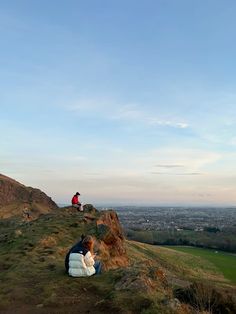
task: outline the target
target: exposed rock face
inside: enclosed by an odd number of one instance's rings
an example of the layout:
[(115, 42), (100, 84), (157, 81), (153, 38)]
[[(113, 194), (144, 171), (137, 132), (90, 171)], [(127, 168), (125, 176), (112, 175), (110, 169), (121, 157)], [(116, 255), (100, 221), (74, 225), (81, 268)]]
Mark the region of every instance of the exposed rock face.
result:
[[(85, 213), (84, 218), (86, 220), (91, 218), (92, 220), (96, 219), (94, 217), (94, 215), (99, 212), (98, 211), (92, 204), (87, 204), (83, 205), (83, 213)], [(63, 207), (63, 210), (68, 213), (72, 214), (80, 212), (79, 211), (79, 210), (71, 205), (69, 206), (67, 206)]]
[(105, 211), (101, 213), (101, 215), (96, 222), (97, 228), (97, 236), (99, 244), (99, 250), (100, 254), (103, 264), (106, 269), (115, 268), (118, 266), (128, 266), (128, 261), (126, 251), (124, 243), (124, 237), (122, 229), (117, 215), (115, 211), (109, 210), (111, 211)]
[(128, 290), (126, 289), (132, 290), (135, 292), (142, 291), (145, 293), (152, 292), (155, 288), (155, 282), (149, 277), (144, 275), (136, 274), (136, 276), (135, 276), (128, 271), (127, 274), (122, 277), (120, 281), (119, 280), (115, 286), (116, 291), (117, 290)]
[(83, 207), (84, 212), (88, 212), (89, 213), (94, 214), (98, 213), (98, 210), (91, 204), (85, 204)]
[(30, 217), (35, 218), (40, 214), (49, 212), (53, 209), (56, 209), (57, 207), (56, 203), (42, 191), (31, 187), (27, 187), (20, 183), (6, 176), (0, 174), (0, 218), (7, 218), (11, 216), (24, 214)]

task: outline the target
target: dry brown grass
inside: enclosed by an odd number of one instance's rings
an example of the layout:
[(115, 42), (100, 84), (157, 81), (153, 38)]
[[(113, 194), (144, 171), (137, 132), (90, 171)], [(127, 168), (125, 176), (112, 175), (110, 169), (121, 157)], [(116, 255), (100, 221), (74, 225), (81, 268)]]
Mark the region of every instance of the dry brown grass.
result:
[(44, 248), (49, 248), (53, 247), (57, 245), (57, 239), (56, 241), (55, 237), (51, 236), (48, 236), (40, 240), (39, 245), (40, 246)]

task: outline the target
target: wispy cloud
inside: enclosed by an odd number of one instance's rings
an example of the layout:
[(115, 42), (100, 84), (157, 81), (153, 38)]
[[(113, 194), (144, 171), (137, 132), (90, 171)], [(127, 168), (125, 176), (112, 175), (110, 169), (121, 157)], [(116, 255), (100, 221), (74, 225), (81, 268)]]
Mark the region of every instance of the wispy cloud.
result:
[(190, 176), (203, 175), (203, 173), (197, 172), (189, 172), (191, 173), (187, 172), (178, 173), (164, 172), (151, 172), (151, 174), (158, 175), (163, 175), (178, 176)]
[(183, 121), (177, 121), (175, 117), (171, 119), (166, 119), (160, 116), (158, 117), (156, 113), (151, 110), (144, 110), (139, 107), (143, 107), (142, 108), (145, 106), (131, 105), (124, 105), (124, 106), (114, 113), (111, 117), (112, 119), (119, 120), (134, 120), (147, 125), (152, 126), (159, 126), (168, 127), (179, 128), (183, 129), (189, 127), (188, 123), (187, 123)]
[(147, 118), (147, 119), (150, 125), (166, 126), (179, 128), (184, 129), (189, 127), (189, 124), (184, 122), (177, 122), (166, 120), (160, 120), (156, 118), (152, 118), (151, 117)]
[(152, 167), (157, 168), (164, 169), (168, 169), (176, 172), (180, 168), (184, 168), (186, 172), (198, 172), (206, 166), (211, 165), (218, 161), (222, 158), (222, 154), (214, 151), (208, 151), (199, 149), (191, 148), (193, 149), (181, 147), (181, 148), (171, 146), (173, 147), (164, 147), (159, 149), (148, 151), (143, 158), (139, 157), (140, 158), (140, 162), (152, 165)]
[(183, 168), (184, 166), (185, 165), (171, 164), (166, 165), (168, 164), (156, 164), (158, 165), (154, 165), (154, 167), (165, 168)]
[[(140, 125), (166, 127), (184, 129), (188, 128), (189, 124), (183, 119), (182, 121), (174, 117), (166, 119), (164, 116), (153, 111), (149, 106), (134, 104), (122, 104), (118, 103), (113, 100), (97, 99), (82, 99), (70, 105), (66, 105), (66, 108), (71, 111), (78, 112), (78, 114), (85, 113), (97, 115), (98, 114), (102, 115), (106, 119), (119, 121), (124, 122), (131, 122), (140, 123)], [(141, 109), (145, 107), (148, 109)]]

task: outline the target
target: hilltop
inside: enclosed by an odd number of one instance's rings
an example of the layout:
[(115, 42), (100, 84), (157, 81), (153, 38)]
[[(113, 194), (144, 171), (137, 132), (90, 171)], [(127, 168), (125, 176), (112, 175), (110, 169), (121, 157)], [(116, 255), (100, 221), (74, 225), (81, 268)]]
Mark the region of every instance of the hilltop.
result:
[[(79, 313), (102, 313), (106, 312), (121, 313), (196, 313), (196, 306), (203, 310), (207, 306), (208, 298), (215, 306), (228, 307), (230, 311), (212, 312), (216, 313), (233, 313), (235, 306), (234, 302), (235, 286), (231, 283), (210, 263), (200, 258), (166, 248), (158, 247), (133, 241), (127, 241), (124, 237), (118, 218), (115, 212), (111, 210), (99, 212), (91, 205), (87, 205), (84, 212), (77, 212), (70, 208), (61, 208), (44, 215), (33, 221), (24, 222), (19, 218), (0, 219), (1, 236), (0, 241), (0, 248), (1, 252), (0, 261), (0, 313), (78, 313), (78, 308), (80, 309)], [(93, 235), (96, 239), (96, 249), (104, 266), (104, 271), (102, 275), (88, 278), (70, 278), (65, 274), (64, 265), (64, 259), (67, 251), (79, 238), (82, 233)], [(203, 301), (205, 295), (207, 300)]]
[(41, 214), (48, 213), (58, 207), (54, 201), (43, 192), (41, 190), (30, 187), (27, 187), (11, 178), (4, 175), (0, 174), (0, 218), (7, 218), (15, 216), (23, 216), (26, 218), (33, 219), (37, 218)]
[[(22, 215), (15, 214), (17, 210), (10, 216), (0, 220), (0, 313), (9, 314), (33, 313), (40, 314), (89, 313), (98, 314), (106, 312), (122, 314), (189, 313), (236, 313), (236, 286), (229, 280), (210, 262), (202, 258), (170, 249), (127, 240), (124, 235), (116, 212), (112, 210), (99, 211), (91, 205), (84, 205), (84, 212), (79, 212), (71, 207), (47, 209), (47, 212), (31, 219), (22, 219)], [(87, 278), (71, 278), (65, 273), (64, 262), (65, 256), (70, 247), (79, 240), (81, 234), (92, 234), (96, 240), (95, 248), (103, 265), (103, 273), (99, 276), (94, 276)], [(25, 186), (9, 178), (5, 178), (12, 184), (27, 190)]]

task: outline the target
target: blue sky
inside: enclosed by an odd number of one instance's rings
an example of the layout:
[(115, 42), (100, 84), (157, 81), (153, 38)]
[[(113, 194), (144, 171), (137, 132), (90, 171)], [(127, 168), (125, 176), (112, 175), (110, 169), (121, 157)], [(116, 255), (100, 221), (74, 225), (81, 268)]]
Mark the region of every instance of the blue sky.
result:
[(69, 202), (73, 193), (78, 190), (81, 194), (81, 201), (95, 204), (186, 205), (236, 205), (236, 90), (235, 59), (236, 51), (235, 28), (236, 1), (230, 0), (154, 0), (132, 0), (44, 1), (0, 1), (0, 109), (0, 172), (16, 179), (27, 185), (41, 188), (60, 204)]

